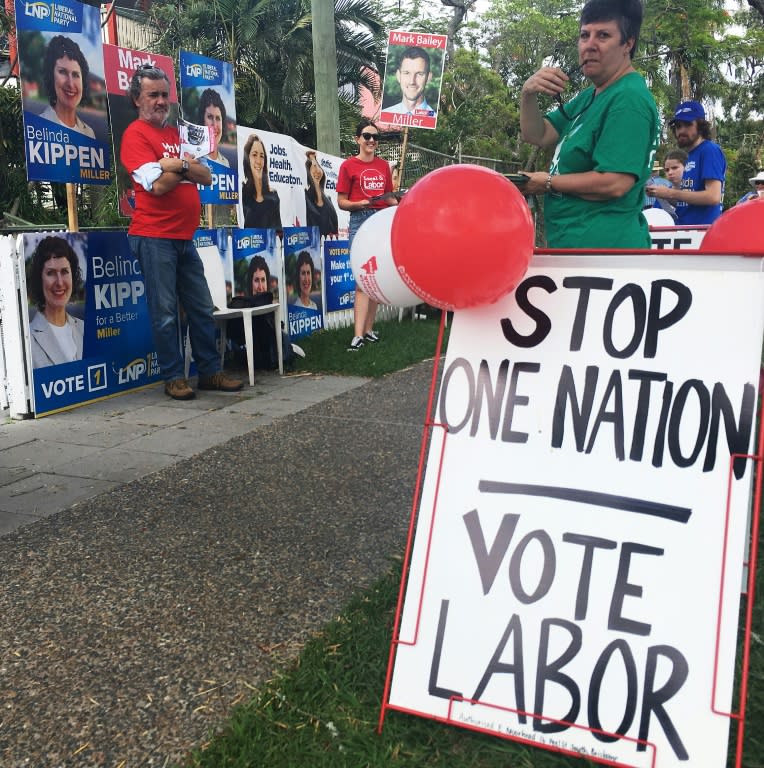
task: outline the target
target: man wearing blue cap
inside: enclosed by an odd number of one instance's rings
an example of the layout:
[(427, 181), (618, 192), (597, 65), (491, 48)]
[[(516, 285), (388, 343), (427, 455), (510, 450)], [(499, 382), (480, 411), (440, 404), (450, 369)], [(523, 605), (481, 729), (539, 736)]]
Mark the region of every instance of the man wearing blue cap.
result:
[(680, 188), (646, 187), (647, 194), (666, 200), (675, 205), (677, 226), (712, 224), (722, 212), (722, 203), (726, 173), (726, 159), (719, 145), (710, 140), (710, 127), (703, 107), (698, 101), (686, 101), (679, 104), (669, 124), (674, 133), (678, 146), (689, 153)]

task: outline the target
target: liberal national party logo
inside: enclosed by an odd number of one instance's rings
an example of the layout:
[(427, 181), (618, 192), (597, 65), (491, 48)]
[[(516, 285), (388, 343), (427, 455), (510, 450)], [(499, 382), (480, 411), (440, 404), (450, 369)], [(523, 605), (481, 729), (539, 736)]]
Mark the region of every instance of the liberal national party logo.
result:
[(209, 63), (201, 63), (198, 62), (194, 63), (186, 64), (186, 73), (189, 77), (209, 81), (216, 81), (220, 79), (220, 74), (216, 65)]
[(17, 0), (17, 18), (20, 22), (20, 28), (47, 30), (56, 30), (63, 29), (71, 31), (82, 31), (82, 13), (80, 4), (71, 4), (64, 2), (45, 2), (41, 0)]

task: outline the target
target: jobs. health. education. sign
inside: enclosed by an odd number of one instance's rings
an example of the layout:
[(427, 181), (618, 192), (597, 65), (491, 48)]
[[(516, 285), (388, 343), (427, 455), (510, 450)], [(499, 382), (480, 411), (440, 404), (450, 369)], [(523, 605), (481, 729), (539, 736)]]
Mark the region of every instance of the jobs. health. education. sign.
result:
[(730, 456), (754, 451), (764, 289), (760, 260), (715, 256), (655, 256), (539, 256), (514, 293), (495, 305), (455, 313), (441, 383), (395, 657), (388, 707), (616, 765), (721, 768), (726, 765), (729, 718), (712, 711), (731, 711), (740, 588), (745, 552), (752, 462), (740, 457), (732, 463), (729, 528), (725, 531)]

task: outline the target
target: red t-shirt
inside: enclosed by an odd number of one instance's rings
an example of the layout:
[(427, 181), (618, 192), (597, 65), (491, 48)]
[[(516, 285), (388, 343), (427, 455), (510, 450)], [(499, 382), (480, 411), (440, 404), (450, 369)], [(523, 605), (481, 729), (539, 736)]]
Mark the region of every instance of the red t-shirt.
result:
[[(348, 200), (352, 202), (370, 198), (393, 191), (392, 176), (388, 162), (376, 156), (370, 161), (366, 162), (354, 156), (345, 160), (340, 167), (336, 191), (348, 195)], [(381, 200), (369, 205), (368, 209), (388, 208), (388, 201)]]
[[(133, 182), (135, 197), (135, 210), (128, 230), (129, 234), (156, 238), (190, 240), (199, 225), (201, 206), (198, 190), (194, 182), (182, 181), (173, 190), (158, 196), (148, 193), (140, 184)], [(179, 157), (180, 145), (179, 135), (176, 127), (168, 125), (158, 128), (144, 120), (137, 119), (128, 126), (123, 135), (120, 154), (121, 163), (131, 175), (138, 168), (147, 163), (156, 162), (163, 157)]]

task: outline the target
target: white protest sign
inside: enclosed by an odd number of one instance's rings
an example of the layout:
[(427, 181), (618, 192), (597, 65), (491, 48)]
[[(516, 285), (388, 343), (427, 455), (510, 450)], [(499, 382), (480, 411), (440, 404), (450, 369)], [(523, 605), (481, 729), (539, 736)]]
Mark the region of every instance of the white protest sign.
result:
[[(619, 765), (721, 768), (726, 764), (729, 718), (711, 711), (731, 709), (739, 599), (752, 473), (751, 461), (736, 459), (731, 484), (729, 528), (725, 531), (730, 454), (754, 451), (764, 288), (760, 259), (649, 254), (639, 258), (619, 256), (539, 256), (516, 291), (498, 304), (455, 313), (438, 399), (434, 426), (420, 507), (387, 707)], [(723, 596), (716, 666), (720, 584)]]
[(656, 227), (650, 226), (651, 248), (659, 250), (698, 250), (709, 226), (690, 227), (662, 226)]

